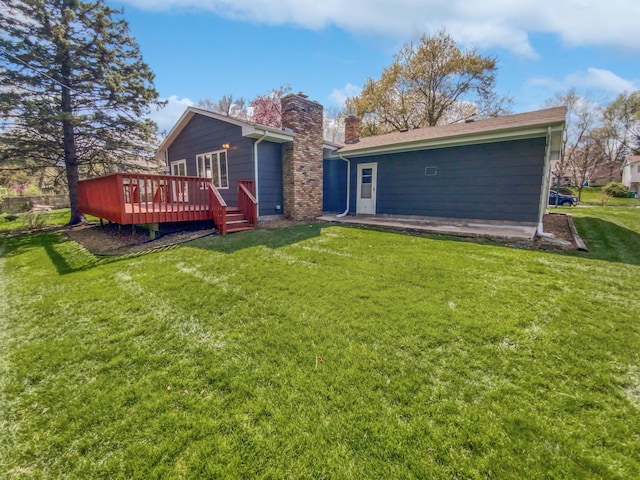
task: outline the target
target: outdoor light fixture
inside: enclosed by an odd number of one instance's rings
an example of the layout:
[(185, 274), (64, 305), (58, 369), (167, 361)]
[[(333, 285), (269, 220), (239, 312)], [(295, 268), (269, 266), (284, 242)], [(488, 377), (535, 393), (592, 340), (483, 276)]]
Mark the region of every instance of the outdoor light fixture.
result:
[(222, 147), (225, 149), (229, 149), (230, 145), (229, 143), (225, 143), (221, 145), (223, 146)]

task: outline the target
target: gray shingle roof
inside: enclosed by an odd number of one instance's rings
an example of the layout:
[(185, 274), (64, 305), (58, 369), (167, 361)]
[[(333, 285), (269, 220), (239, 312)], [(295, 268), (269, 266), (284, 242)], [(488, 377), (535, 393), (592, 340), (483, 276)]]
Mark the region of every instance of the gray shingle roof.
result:
[(338, 153), (354, 153), (360, 150), (365, 150), (381, 148), (388, 146), (395, 146), (399, 147), (405, 144), (409, 145), (413, 143), (426, 143), (432, 140), (451, 139), (460, 138), (488, 133), (494, 133), (505, 132), (530, 127), (555, 125), (564, 123), (566, 114), (566, 107), (556, 107), (537, 111), (510, 115), (474, 121), (469, 123), (460, 123), (431, 127), (427, 127), (401, 132), (397, 132), (362, 138), (356, 143), (346, 145), (338, 150)]

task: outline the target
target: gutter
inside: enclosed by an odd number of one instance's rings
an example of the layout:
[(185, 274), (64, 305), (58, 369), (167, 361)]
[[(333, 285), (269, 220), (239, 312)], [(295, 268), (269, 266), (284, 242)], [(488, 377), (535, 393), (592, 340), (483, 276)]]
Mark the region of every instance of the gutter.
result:
[(551, 128), (550, 125), (547, 129), (547, 134), (546, 138), (547, 142), (545, 156), (543, 174), (543, 178), (539, 214), (539, 220), (536, 232), (538, 236), (546, 238), (553, 238), (554, 236), (552, 233), (544, 232), (542, 219), (548, 202), (549, 192), (549, 183), (551, 144)]
[(346, 196), (346, 208), (344, 212), (336, 216), (336, 218), (342, 218), (346, 216), (349, 212), (350, 204), (350, 166), (351, 168), (350, 160), (343, 157), (342, 154), (338, 153), (339, 158), (347, 163), (347, 173)]
[(258, 173), (259, 173), (258, 166), (258, 144), (262, 142), (268, 135), (268, 133), (265, 129), (263, 136), (258, 139), (254, 142), (254, 173), (255, 197), (258, 204), (256, 215), (257, 216), (256, 220), (258, 220), (260, 216), (259, 211), (259, 196)]

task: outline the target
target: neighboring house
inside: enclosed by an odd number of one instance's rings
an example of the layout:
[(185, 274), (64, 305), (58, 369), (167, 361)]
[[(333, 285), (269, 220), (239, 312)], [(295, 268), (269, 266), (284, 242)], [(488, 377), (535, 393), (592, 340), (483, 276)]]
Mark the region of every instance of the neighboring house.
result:
[(603, 165), (596, 167), (592, 173), (590, 174), (588, 182), (590, 187), (599, 187), (604, 186), (611, 182), (621, 182), (622, 176), (622, 165), (618, 162), (607, 165)]
[[(121, 176), (83, 181), (81, 200), (84, 211), (120, 223), (147, 223), (212, 218), (222, 224), (241, 209), (252, 225), (260, 218), (279, 216), (294, 219), (311, 219), (324, 213), (430, 217), (441, 217), (499, 223), (521, 223), (539, 227), (548, 202), (550, 163), (559, 159), (566, 112), (564, 107), (462, 123), (397, 132), (358, 139), (358, 118), (345, 118), (345, 144), (323, 141), (323, 106), (300, 93), (288, 95), (282, 99), (282, 129), (267, 127), (193, 107), (187, 109), (156, 152), (172, 177), (161, 178)], [(123, 190), (128, 197), (119, 200), (120, 214), (97, 209), (99, 184), (104, 184), (104, 195), (112, 197)], [(186, 176), (185, 181), (177, 181), (175, 176)]]
[(632, 156), (627, 156), (623, 164), (622, 171), (622, 183), (631, 191), (640, 193), (640, 155), (636, 155)]

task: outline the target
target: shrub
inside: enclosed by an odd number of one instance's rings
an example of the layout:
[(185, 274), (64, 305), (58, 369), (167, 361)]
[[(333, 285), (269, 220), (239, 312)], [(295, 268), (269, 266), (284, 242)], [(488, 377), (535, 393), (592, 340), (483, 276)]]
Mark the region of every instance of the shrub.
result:
[(612, 197), (611, 193), (605, 192), (604, 190), (600, 192), (599, 197), (601, 206), (607, 206)]
[(33, 229), (41, 227), (45, 225), (45, 217), (42, 212), (37, 211), (37, 212), (32, 211), (24, 214), (24, 220), (26, 225), (28, 229)]
[(628, 189), (622, 184), (618, 182), (609, 182), (602, 190), (603, 192), (613, 197), (622, 198), (627, 197)]

